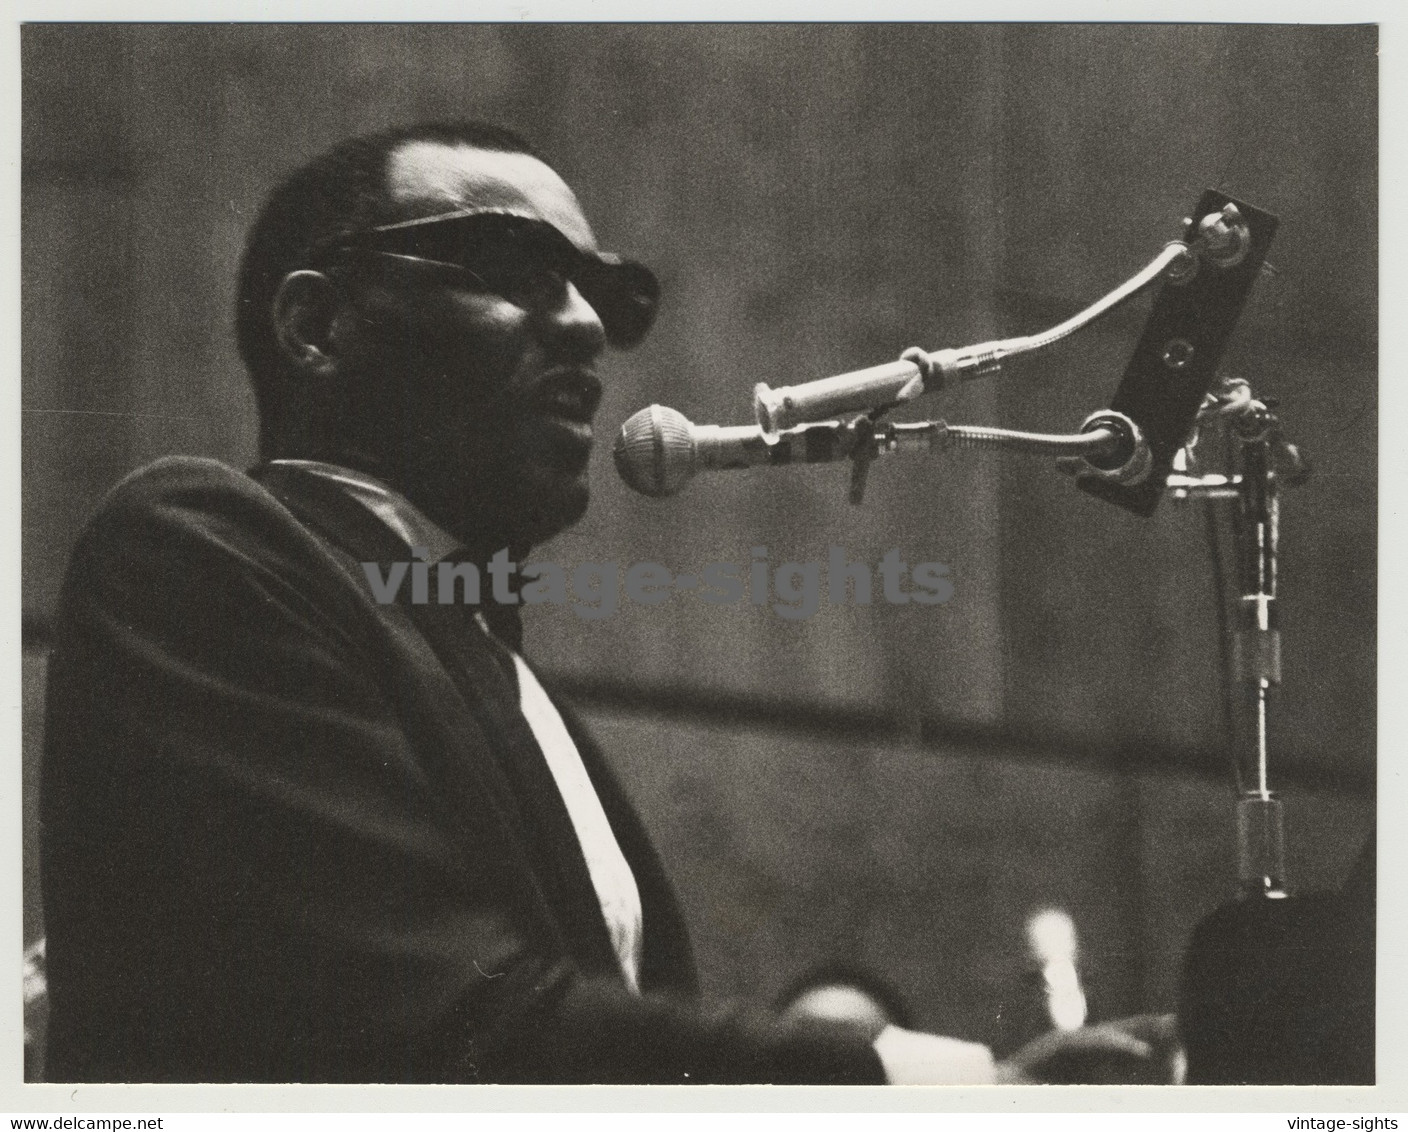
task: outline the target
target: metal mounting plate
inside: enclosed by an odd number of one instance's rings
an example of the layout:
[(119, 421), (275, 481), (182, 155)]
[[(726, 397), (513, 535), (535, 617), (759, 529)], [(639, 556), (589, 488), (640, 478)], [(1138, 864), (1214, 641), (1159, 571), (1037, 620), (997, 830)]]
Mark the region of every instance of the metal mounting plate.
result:
[(1078, 477), (1077, 484), (1084, 491), (1145, 517), (1152, 515), (1162, 495), (1174, 455), (1188, 438), (1205, 394), (1210, 390), (1228, 341), (1263, 262), (1279, 221), (1274, 215), (1210, 188), (1199, 200), (1183, 238), (1190, 243), (1198, 236), (1199, 221), (1233, 203), (1250, 231), (1249, 246), (1235, 263), (1226, 267), (1205, 259), (1193, 277), (1184, 283), (1163, 282), (1142, 335), (1109, 407), (1133, 419), (1146, 435), (1153, 458), (1150, 476), (1138, 486), (1124, 486), (1089, 476)]

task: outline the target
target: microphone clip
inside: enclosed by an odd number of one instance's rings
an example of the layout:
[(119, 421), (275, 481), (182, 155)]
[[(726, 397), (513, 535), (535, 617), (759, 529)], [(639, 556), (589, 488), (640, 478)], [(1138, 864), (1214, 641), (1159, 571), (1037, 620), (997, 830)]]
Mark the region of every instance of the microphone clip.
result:
[(882, 424), (881, 419), (891, 406), (883, 406), (855, 419), (848, 427), (854, 431), (855, 438), (850, 457), (852, 467), (849, 485), (848, 498), (851, 505), (860, 506), (863, 502), (870, 467), (877, 456), (884, 452), (891, 452), (898, 446), (893, 425)]

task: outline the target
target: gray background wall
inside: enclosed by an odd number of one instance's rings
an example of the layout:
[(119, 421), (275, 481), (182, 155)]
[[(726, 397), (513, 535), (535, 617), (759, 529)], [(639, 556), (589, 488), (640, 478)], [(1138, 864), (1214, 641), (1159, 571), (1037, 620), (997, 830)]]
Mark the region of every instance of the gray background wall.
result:
[[(917, 343), (931, 349), (1050, 326), (1127, 277), (1175, 233), (1204, 186), (1217, 186), (1281, 215), (1270, 263), (1243, 316), (1225, 367), (1282, 399), (1287, 429), (1316, 462), (1317, 478), (1287, 500), (1283, 527), (1286, 688), (1276, 708), (1273, 749), (1290, 793), (1293, 876), (1303, 887), (1337, 883), (1369, 826), (1375, 761), (1376, 37), (1373, 28), (944, 25), (632, 26), (31, 26), (23, 32), (23, 530), (27, 786), (37, 751), (43, 632), (73, 535), (101, 494), (125, 472), (167, 452), (199, 453), (247, 466), (255, 458), (253, 408), (229, 335), (233, 275), (244, 230), (273, 179), (343, 135), (420, 116), (468, 115), (500, 121), (533, 137), (575, 186), (604, 243), (655, 264), (668, 294), (658, 332), (639, 351), (609, 361), (601, 434), (652, 400), (702, 421), (743, 422), (753, 382), (785, 383), (882, 362)], [(1022, 917), (1045, 903), (1069, 908), (1082, 935), (1093, 1001), (1105, 1013), (1169, 1006), (1176, 958), (1193, 922), (1228, 893), (1230, 829), (1213, 594), (1200, 514), (1170, 505), (1144, 522), (1080, 495), (1045, 462), (980, 455), (881, 463), (862, 509), (847, 506), (842, 467), (707, 477), (663, 505), (629, 494), (600, 444), (589, 517), (541, 552), (558, 562), (660, 560), (680, 572), (767, 546), (771, 562), (823, 560), (831, 543), (873, 563), (888, 549), (951, 566), (956, 595), (945, 606), (831, 606), (798, 623), (756, 606), (713, 607), (685, 597), (586, 623), (566, 608), (537, 607), (528, 650), (575, 691), (629, 780), (679, 879), (698, 932), (709, 994), (770, 995), (806, 962), (844, 955), (888, 969), (932, 1026), (992, 1039), (1014, 982)], [(915, 416), (1061, 430), (1108, 401), (1147, 312), (1147, 300), (1055, 350), (925, 404)], [(28, 856), (26, 936), (42, 930)]]

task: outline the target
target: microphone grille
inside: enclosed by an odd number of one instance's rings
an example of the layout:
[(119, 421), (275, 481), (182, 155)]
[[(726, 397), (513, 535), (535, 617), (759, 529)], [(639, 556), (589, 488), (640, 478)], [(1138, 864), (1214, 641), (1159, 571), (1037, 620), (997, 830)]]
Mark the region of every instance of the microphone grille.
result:
[(613, 456), (619, 475), (633, 489), (652, 498), (668, 497), (678, 492), (694, 473), (694, 445), (691, 422), (675, 409), (654, 404), (635, 413), (623, 423), (613, 448)]

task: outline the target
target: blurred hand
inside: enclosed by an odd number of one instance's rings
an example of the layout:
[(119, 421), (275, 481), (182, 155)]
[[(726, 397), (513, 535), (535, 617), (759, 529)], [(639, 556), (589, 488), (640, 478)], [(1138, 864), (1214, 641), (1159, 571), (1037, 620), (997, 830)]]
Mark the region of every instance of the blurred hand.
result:
[(997, 1082), (1008, 1084), (1178, 1084), (1181, 1058), (1174, 1015), (1140, 1015), (1070, 1031), (1052, 1031), (1026, 1044), (997, 1066)]

